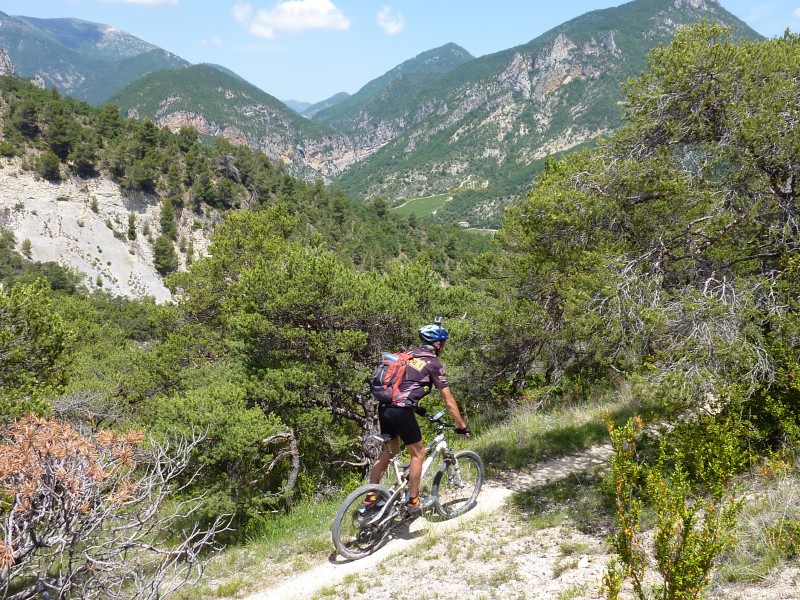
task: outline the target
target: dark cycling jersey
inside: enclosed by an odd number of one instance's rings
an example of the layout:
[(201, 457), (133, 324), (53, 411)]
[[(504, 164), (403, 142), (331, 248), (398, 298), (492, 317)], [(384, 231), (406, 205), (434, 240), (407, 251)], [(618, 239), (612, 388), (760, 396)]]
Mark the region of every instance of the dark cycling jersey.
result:
[[(445, 368), (441, 361), (434, 356), (424, 355), (426, 356), (417, 356), (408, 362), (403, 380), (400, 384), (398, 393), (392, 403), (393, 406), (409, 408), (415, 408), (420, 400), (430, 392), (432, 386), (441, 389), (448, 386)], [(410, 353), (431, 353), (425, 348), (420, 347), (412, 349)]]

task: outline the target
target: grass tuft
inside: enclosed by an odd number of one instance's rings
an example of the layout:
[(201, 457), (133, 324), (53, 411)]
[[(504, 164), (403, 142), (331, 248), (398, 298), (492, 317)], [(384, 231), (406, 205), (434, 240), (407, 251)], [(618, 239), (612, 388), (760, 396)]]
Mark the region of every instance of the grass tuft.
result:
[(622, 423), (636, 411), (628, 400), (608, 400), (585, 405), (553, 406), (538, 410), (530, 407), (519, 407), (504, 421), (494, 425), (470, 444), (482, 457), (490, 473), (493, 468), (506, 469), (520, 469), (531, 466), (549, 457), (575, 452), (608, 440), (608, 432), (603, 420), (604, 415), (610, 415), (614, 421)]
[(787, 561), (796, 560), (800, 551), (800, 471), (796, 467), (790, 472), (782, 470), (752, 483), (746, 493), (734, 533), (737, 543), (724, 555), (717, 577), (727, 582), (743, 584), (767, 581)]

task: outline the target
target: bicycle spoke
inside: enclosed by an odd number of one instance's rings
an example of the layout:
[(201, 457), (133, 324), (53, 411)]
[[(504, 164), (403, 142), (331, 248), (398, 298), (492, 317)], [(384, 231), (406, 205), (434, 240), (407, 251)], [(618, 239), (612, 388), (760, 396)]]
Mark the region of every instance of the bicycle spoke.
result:
[(484, 470), (482, 462), (476, 453), (469, 451), (461, 451), (456, 454), (456, 460), (445, 464), (438, 472), (434, 483), (435, 505), (437, 511), (442, 517), (452, 518), (470, 510), (475, 504), (484, 479)]
[[(368, 555), (381, 540), (385, 530), (382, 526), (383, 519), (376, 523), (375, 520), (380, 513), (382, 507), (389, 498), (388, 490), (381, 485), (367, 485), (360, 488), (351, 494), (339, 510), (334, 521), (333, 531), (332, 535), (334, 544), (341, 555), (352, 560)], [(369, 506), (365, 506), (364, 502), (369, 493), (376, 493), (379, 499)]]

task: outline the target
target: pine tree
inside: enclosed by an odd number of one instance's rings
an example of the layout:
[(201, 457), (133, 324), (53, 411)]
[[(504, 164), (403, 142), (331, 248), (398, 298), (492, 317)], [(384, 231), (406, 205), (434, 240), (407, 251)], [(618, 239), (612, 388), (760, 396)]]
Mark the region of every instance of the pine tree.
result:
[(167, 236), (171, 241), (177, 237), (177, 226), (175, 222), (175, 209), (172, 201), (168, 196), (162, 203), (160, 217), (160, 227), (162, 235)]
[(154, 245), (154, 265), (157, 270), (163, 277), (170, 273), (176, 271), (179, 265), (179, 260), (171, 239), (165, 235), (161, 235), (156, 241)]
[(134, 212), (130, 212), (128, 218), (128, 226), (127, 235), (129, 240), (135, 240), (137, 236), (136, 227), (136, 216)]

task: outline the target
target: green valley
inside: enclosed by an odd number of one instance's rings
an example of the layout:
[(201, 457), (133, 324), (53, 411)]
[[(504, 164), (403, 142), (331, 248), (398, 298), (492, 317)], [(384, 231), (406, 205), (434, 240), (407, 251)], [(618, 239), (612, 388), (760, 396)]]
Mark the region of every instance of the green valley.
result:
[(397, 214), (406, 216), (413, 214), (419, 217), (426, 217), (435, 214), (437, 210), (443, 206), (445, 202), (453, 199), (451, 194), (438, 195), (421, 198), (412, 198), (405, 201), (392, 209)]

